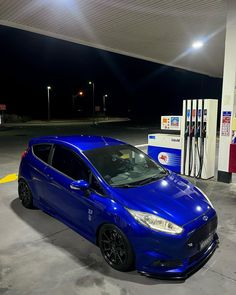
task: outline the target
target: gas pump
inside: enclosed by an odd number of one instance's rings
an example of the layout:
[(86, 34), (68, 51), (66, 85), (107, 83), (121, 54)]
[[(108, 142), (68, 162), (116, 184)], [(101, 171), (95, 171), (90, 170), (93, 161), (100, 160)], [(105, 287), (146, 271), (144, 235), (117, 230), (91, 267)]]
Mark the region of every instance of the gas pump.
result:
[[(217, 118), (217, 113), (218, 101), (213, 99), (202, 99), (198, 100), (183, 100), (183, 116), (162, 116), (161, 121), (161, 126), (162, 130), (170, 130), (174, 131), (180, 130), (180, 134), (164, 134), (166, 133), (149, 134), (148, 139), (148, 154), (156, 161), (167, 168), (177, 173), (198, 178), (207, 179), (214, 177), (215, 169), (216, 138)], [(179, 124), (181, 121), (181, 131)]]
[(217, 111), (218, 101), (211, 99), (199, 100), (183, 100), (183, 116), (181, 132), (182, 157), (181, 160), (181, 174), (198, 178), (208, 179), (214, 176), (215, 168), (216, 133), (217, 121)]

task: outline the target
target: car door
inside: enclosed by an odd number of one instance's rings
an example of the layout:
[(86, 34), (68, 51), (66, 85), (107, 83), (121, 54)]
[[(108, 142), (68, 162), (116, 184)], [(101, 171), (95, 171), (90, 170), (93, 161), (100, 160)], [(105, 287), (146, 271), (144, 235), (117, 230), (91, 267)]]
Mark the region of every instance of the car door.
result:
[(44, 143), (40, 144), (36, 144), (32, 146), (31, 152), (32, 152), (30, 161), (28, 161), (29, 164), (31, 169), (27, 170), (30, 171), (30, 178), (33, 184), (32, 188), (33, 188), (34, 199), (35, 198), (37, 202), (40, 202), (40, 200), (43, 194), (44, 189), (43, 188), (47, 179), (45, 175), (45, 170), (48, 164), (49, 157), (52, 146), (52, 144)]
[(92, 194), (88, 195), (84, 192), (80, 190), (75, 190), (70, 187), (72, 181), (83, 179), (89, 182), (90, 173), (91, 173), (89, 169), (81, 158), (73, 151), (69, 148), (61, 145), (55, 145), (52, 154), (51, 165), (46, 168), (45, 172), (47, 179), (47, 184), (44, 196), (44, 201), (52, 213), (68, 223), (78, 231), (83, 233), (85, 236), (89, 235), (93, 228), (89, 223), (89, 216), (94, 210), (94, 198), (97, 195)]

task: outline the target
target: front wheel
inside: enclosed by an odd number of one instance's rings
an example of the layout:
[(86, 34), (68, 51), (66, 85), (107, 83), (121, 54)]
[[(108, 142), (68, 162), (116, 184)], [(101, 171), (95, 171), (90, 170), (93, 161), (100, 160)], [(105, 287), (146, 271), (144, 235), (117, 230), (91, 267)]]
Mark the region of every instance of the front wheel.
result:
[(129, 241), (122, 231), (114, 225), (110, 224), (107, 224), (102, 226), (99, 232), (98, 241), (101, 252), (105, 260), (111, 267), (115, 269), (123, 272), (132, 270), (134, 267), (134, 253), (131, 246)]
[(18, 192), (19, 198), (21, 201), (23, 206), (29, 209), (30, 209), (34, 208), (33, 203), (32, 195), (29, 187), (27, 183), (22, 179), (20, 179), (18, 185)]

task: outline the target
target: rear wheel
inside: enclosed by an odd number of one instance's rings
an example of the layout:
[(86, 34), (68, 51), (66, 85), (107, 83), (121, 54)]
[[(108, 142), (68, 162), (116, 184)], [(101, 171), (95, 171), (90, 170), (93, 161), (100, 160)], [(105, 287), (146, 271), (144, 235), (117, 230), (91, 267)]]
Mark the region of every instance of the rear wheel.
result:
[(102, 226), (99, 232), (98, 240), (100, 249), (103, 256), (107, 263), (113, 268), (120, 271), (128, 271), (134, 269), (134, 254), (130, 243), (127, 238), (121, 230), (116, 226), (111, 224), (107, 224)]
[(34, 208), (33, 203), (32, 194), (28, 185), (23, 179), (20, 179), (18, 185), (18, 192), (19, 198), (21, 201), (23, 206), (29, 209), (30, 209)]

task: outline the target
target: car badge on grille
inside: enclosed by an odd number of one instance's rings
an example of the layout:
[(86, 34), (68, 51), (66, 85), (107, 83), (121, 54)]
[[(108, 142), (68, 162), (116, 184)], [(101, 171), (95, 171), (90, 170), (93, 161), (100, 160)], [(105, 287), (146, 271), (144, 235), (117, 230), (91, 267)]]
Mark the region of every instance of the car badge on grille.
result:
[(204, 215), (202, 219), (205, 221), (209, 220), (208, 219), (208, 216)]

